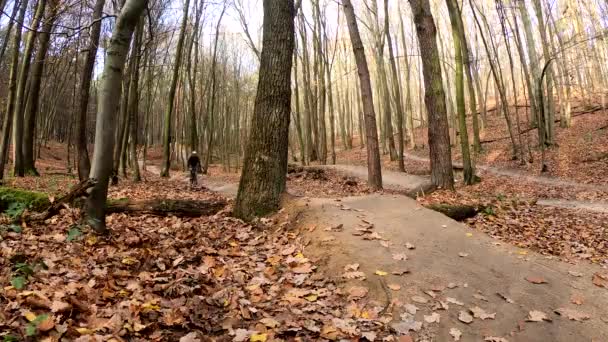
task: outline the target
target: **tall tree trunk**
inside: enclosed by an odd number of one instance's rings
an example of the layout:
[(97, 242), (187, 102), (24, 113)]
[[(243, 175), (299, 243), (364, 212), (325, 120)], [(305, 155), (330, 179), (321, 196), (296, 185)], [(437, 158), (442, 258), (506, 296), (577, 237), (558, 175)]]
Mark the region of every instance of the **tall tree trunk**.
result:
[(58, 5), (55, 1), (51, 0), (49, 4), (50, 8), (47, 13), (47, 17), (39, 36), (39, 47), (32, 69), (29, 94), (25, 109), (23, 138), (22, 149), (24, 170), (26, 174), (38, 175), (35, 165), (34, 154), (34, 145), (36, 118), (39, 106), (43, 70), (45, 65), (45, 60), (50, 40), (50, 35), (57, 13)]
[(29, 31), (26, 38), (22, 62), (20, 68), (15, 101), (12, 143), (13, 141), (13, 152), (14, 172), (15, 176), (24, 177), (23, 146), (24, 109), (26, 102), (26, 87), (30, 71), (30, 64), (39, 24), (44, 14), (46, 4), (46, 0), (39, 0), (36, 9), (32, 22), (30, 26), (35, 31)]
[(293, 0), (264, 0), (263, 41), (260, 64), (258, 86), (251, 125), (250, 137), (247, 144), (240, 183), (233, 213), (240, 218), (249, 219), (270, 213), (279, 207), (280, 195), (285, 189), (288, 158), (288, 136), (291, 106), (291, 75), (294, 46), (294, 22), (295, 10)]
[(88, 222), (97, 233), (107, 233), (105, 218), (108, 184), (112, 169), (113, 150), (114, 144), (114, 132), (116, 128), (116, 109), (120, 100), (123, 71), (134, 29), (147, 3), (147, 0), (127, 0), (116, 22), (108, 48), (99, 90), (99, 94), (92, 168), (91, 169), (90, 178), (98, 180), (86, 202), (87, 218)]
[(77, 129), (78, 134), (77, 143), (78, 175), (80, 181), (87, 179), (90, 171), (90, 162), (87, 144), (87, 116), (91, 84), (100, 35), (101, 29), (101, 18), (103, 11), (105, 0), (96, 0), (92, 17), (93, 23), (90, 30), (89, 44), (86, 55), (81, 78), (79, 110)]
[(2, 45), (0, 48), (0, 61), (4, 61), (4, 55), (7, 47), (10, 40), (10, 35), (15, 22), (14, 21), (15, 17), (17, 14), (19, 10), (19, 6), (20, 2), (18, 1), (13, 1), (13, 9), (8, 23), (5, 29), (5, 35), (3, 40), (2, 41)]
[(185, 0), (183, 11), (183, 16), (176, 48), (176, 55), (173, 70), (166, 110), (165, 111), (163, 131), (163, 163), (160, 177), (169, 177), (171, 162), (171, 155), (170, 150), (172, 139), (171, 133), (172, 133), (171, 127), (175, 98), (175, 96), (183, 52), (183, 47), (187, 26), (189, 6), (190, 6), (190, 0)]
[(425, 100), (429, 123), (428, 134), (428, 141), (430, 150), (431, 178), (433, 184), (446, 189), (454, 189), (454, 184), (446, 103), (441, 72), (441, 63), (436, 38), (436, 28), (430, 8), (429, 0), (410, 0), (413, 15), (420, 48), (425, 88)]
[(139, 164), (137, 156), (138, 135), (139, 127), (138, 121), (139, 111), (139, 72), (141, 56), (141, 50), (143, 30), (143, 24), (144, 20), (142, 16), (136, 26), (135, 37), (133, 48), (132, 64), (130, 67), (131, 77), (129, 93), (129, 114), (130, 120), (129, 126), (130, 136), (129, 153), (131, 162), (131, 166), (133, 174), (133, 181), (137, 182), (141, 181), (141, 177), (139, 169)]
[[(7, 162), (8, 156), (9, 139), (14, 119), (15, 100), (16, 96), (17, 82), (17, 76), (19, 68), (19, 49), (15, 48), (12, 52), (8, 91), (6, 112), (2, 127), (2, 139), (0, 142), (0, 151), (2, 155), (0, 157), (0, 179), (3, 179), (5, 167)], [(20, 7), (17, 19), (17, 23), (24, 23), (25, 15), (27, 8), (28, 0), (23, 0)], [(19, 25), (15, 30), (13, 41), (13, 46), (18, 47), (21, 43), (21, 33), (22, 29)]]
[(389, 20), (388, 0), (384, 0), (385, 18), (385, 22), (384, 29), (387, 41), (389, 56), (390, 67), (393, 83), (393, 99), (395, 104), (397, 119), (397, 126), (398, 146), (397, 157), (399, 170), (405, 173), (404, 158), (404, 124), (403, 120), (404, 116), (404, 111), (401, 92), (393, 48), (392, 38), (390, 33)]
[[(187, 71), (188, 77), (188, 84), (190, 91), (189, 108), (190, 126), (190, 130), (189, 142), (191, 151), (195, 151), (199, 143), (198, 140), (197, 119), (196, 103), (196, 74), (198, 66), (198, 43), (197, 39), (199, 32), (200, 23), (204, 5), (204, 0), (201, 0), (199, 5), (195, 5), (195, 21), (188, 47)], [(194, 66), (192, 66), (192, 55), (195, 41), (197, 42), (194, 58), (195, 59)]]
[[(469, 146), (468, 131), (466, 121), (465, 96), (464, 91), (464, 77), (463, 46), (467, 44), (462, 38), (459, 26), (460, 11), (455, 0), (446, 0), (451, 24), (455, 58), (455, 84), (456, 92), (457, 112), (459, 125), (461, 148), (463, 162), (464, 184), (469, 185), (473, 184), (475, 177), (470, 155)], [(474, 107), (473, 112), (477, 111)]]
[(208, 99), (207, 112), (207, 116), (209, 124), (207, 126), (208, 137), (205, 158), (203, 162), (203, 173), (206, 174), (212, 158), (214, 138), (215, 102), (216, 104), (217, 82), (217, 77), (216, 73), (217, 63), (217, 54), (221, 23), (228, 3), (224, 2), (223, 8), (216, 25), (214, 44), (213, 55), (211, 70), (211, 93)]
[[(552, 67), (549, 62), (549, 68), (546, 74), (546, 85), (547, 99), (544, 101), (545, 105), (544, 111), (545, 115), (546, 133), (547, 137), (546, 143), (551, 146), (554, 142), (555, 134), (555, 103), (553, 93), (553, 87), (554, 73)], [(550, 44), (547, 37), (542, 5), (539, 0), (532, 0), (535, 9), (541, 40), (545, 64), (551, 58), (550, 49)]]
[(363, 44), (360, 35), (353, 6), (350, 0), (343, 0), (342, 2), (350, 36), (350, 38), (356, 62), (360, 83), (360, 88), (363, 105), (363, 113), (365, 121), (366, 140), (367, 150), (368, 184), (372, 189), (377, 190), (382, 189), (382, 175), (378, 140), (378, 136), (371, 84), (368, 67)]

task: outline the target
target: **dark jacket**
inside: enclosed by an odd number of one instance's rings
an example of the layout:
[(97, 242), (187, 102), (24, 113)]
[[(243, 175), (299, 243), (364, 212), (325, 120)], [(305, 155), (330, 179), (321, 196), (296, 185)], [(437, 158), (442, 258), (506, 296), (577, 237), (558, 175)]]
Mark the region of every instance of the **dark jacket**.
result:
[(198, 169), (198, 168), (200, 165), (200, 159), (198, 155), (194, 154), (192, 154), (189, 158), (187, 162), (187, 163), (188, 168), (194, 168)]

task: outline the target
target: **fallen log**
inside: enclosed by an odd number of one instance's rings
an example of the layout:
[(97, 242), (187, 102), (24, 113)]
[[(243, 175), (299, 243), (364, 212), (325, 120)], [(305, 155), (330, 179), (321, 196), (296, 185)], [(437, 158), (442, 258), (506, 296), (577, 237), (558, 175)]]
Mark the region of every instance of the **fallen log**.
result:
[(221, 210), (226, 206), (226, 202), (222, 200), (185, 200), (165, 199), (143, 200), (119, 200), (109, 201), (106, 208), (106, 213), (128, 213), (147, 214), (159, 216), (167, 216), (171, 215), (181, 217), (192, 217), (207, 216), (215, 214)]
[(78, 199), (89, 196), (89, 190), (97, 184), (96, 179), (87, 179), (73, 186), (67, 194), (51, 202), (49, 206), (42, 212), (38, 213), (33, 213), (23, 216), (22, 220), (30, 222), (33, 221), (43, 221), (59, 213), (61, 209), (67, 205), (72, 203)]
[(474, 217), (480, 212), (484, 210), (485, 208), (478, 206), (462, 205), (440, 204), (431, 204), (426, 206), (427, 208), (441, 213), (457, 221), (463, 221), (468, 218)]

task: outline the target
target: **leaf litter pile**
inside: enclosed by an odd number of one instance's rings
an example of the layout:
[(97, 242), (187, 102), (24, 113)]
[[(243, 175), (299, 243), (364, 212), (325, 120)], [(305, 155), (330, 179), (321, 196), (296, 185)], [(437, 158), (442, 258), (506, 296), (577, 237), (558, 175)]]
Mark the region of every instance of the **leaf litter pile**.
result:
[[(108, 217), (111, 237), (98, 237), (79, 225), (78, 210), (68, 209), (43, 224), (31, 226), (3, 226), (0, 237), (0, 280), (2, 287), (0, 294), (0, 330), (5, 341), (27, 339), (57, 341), (61, 338), (80, 341), (204, 341), (210, 338), (229, 341), (261, 341), (299, 337), (305, 340), (324, 338), (328, 339), (387, 336), (387, 327), (377, 319), (379, 308), (361, 306), (359, 311), (345, 310), (351, 300), (327, 277), (317, 271), (314, 262), (305, 256), (298, 232), (290, 229), (290, 216), (284, 212), (275, 218), (250, 225), (228, 216), (229, 207), (213, 216), (190, 219), (136, 215), (114, 214)], [(113, 197), (155, 198), (161, 192), (169, 198), (187, 198), (208, 199), (218, 196), (206, 191), (185, 192), (181, 182), (152, 180), (143, 184), (124, 183), (110, 192)]]

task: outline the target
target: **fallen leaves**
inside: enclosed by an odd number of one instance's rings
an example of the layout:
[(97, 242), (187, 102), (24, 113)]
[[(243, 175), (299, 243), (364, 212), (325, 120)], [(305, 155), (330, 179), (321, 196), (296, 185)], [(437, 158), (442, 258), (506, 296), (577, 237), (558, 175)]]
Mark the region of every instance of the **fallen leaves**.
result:
[(592, 283), (596, 286), (606, 288), (608, 288), (608, 272), (596, 272), (595, 274), (594, 272), (592, 279)]
[(486, 312), (486, 311), (479, 307), (474, 307), (469, 310), (473, 313), (474, 318), (479, 318), (483, 320), (490, 319), (495, 319), (496, 313), (492, 313), (490, 314)]
[(577, 305), (581, 305), (583, 304), (585, 299), (582, 295), (578, 294), (573, 294), (570, 298), (570, 302)]
[(407, 260), (407, 256), (403, 253), (399, 253), (397, 254), (393, 254), (392, 257), (395, 260), (402, 261)]
[(467, 311), (461, 310), (459, 313), (458, 318), (460, 321), (466, 324), (469, 324), (473, 322), (473, 316), (468, 313)]
[(401, 288), (402, 287), (398, 284), (397, 284), (392, 283), (387, 285), (389, 289), (391, 289), (393, 291), (399, 291)]
[(559, 308), (555, 310), (555, 313), (561, 316), (564, 316), (571, 320), (576, 321), (584, 321), (590, 319), (591, 317), (590, 315), (573, 309), (563, 308)]
[(452, 337), (453, 337), (454, 341), (460, 341), (462, 334), (462, 333), (459, 329), (455, 328), (451, 328), (449, 332)]
[(352, 299), (356, 300), (360, 299), (364, 297), (368, 294), (369, 290), (367, 287), (359, 286), (353, 286), (348, 289), (348, 298), (352, 300)]
[(547, 315), (547, 314), (541, 311), (535, 310), (531, 310), (533, 311), (529, 311), (526, 321), (531, 322), (539, 322), (546, 321), (550, 322), (551, 320)]
[(381, 270), (377, 270), (373, 273), (379, 276), (384, 276), (388, 275), (388, 272), (386, 272)]
[(424, 315), (424, 318), (425, 322), (430, 323), (439, 323), (440, 321), (440, 314), (435, 312), (430, 315)]

